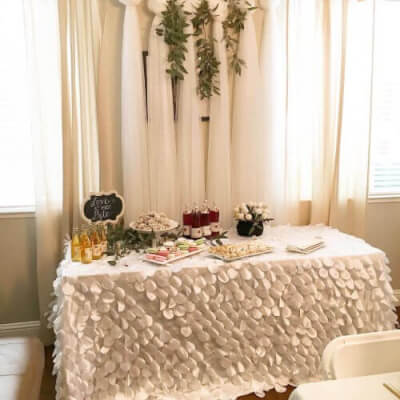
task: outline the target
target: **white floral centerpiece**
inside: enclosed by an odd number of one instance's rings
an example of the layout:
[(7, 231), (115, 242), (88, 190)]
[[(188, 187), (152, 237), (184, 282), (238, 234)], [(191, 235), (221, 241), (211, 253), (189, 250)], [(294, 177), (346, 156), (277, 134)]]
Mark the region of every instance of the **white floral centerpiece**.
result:
[(273, 218), (270, 218), (270, 211), (268, 207), (265, 203), (261, 202), (257, 202), (249, 201), (251, 202), (244, 203), (234, 208), (234, 219), (238, 221), (237, 227), (237, 231), (239, 235), (244, 236), (250, 236), (254, 235), (259, 236), (263, 233), (264, 222), (269, 222), (273, 220)]

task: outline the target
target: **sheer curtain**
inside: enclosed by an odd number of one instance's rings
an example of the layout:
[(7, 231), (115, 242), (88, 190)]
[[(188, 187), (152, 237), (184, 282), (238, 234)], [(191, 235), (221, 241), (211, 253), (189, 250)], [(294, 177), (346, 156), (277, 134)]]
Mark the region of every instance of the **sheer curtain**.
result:
[(36, 229), (36, 256), (38, 291), (41, 328), (41, 340), (48, 345), (52, 339), (52, 334), (47, 328), (46, 312), (51, 299), (52, 285), (55, 275), (55, 269), (62, 255), (62, 235), (61, 231), (62, 213), (62, 188), (63, 184), (62, 167), (62, 137), (61, 114), (61, 86), (59, 58), (59, 39), (57, 9), (57, 4), (50, 0), (24, 0), (24, 11), (30, 79), (32, 98), (32, 118), (31, 123), (34, 147), (34, 166), (36, 211), (35, 215)]
[(260, 100), (262, 95), (260, 82), (261, 78), (257, 43), (253, 13), (249, 12), (244, 23), (244, 30), (240, 33), (238, 56), (246, 62), (240, 75), (235, 74), (233, 92), (232, 125), (232, 199), (235, 204), (249, 200), (260, 201), (266, 197), (264, 158), (265, 142), (266, 137), (263, 125), (263, 104)]
[[(187, 50), (184, 65), (187, 72), (183, 81), (178, 83), (176, 134), (177, 140), (177, 159), (179, 190), (178, 188), (179, 197), (178, 206), (181, 211), (185, 205), (191, 206), (193, 202), (202, 203), (205, 197), (205, 139), (201, 127), (200, 107), (199, 100), (197, 93), (197, 82), (196, 57), (193, 36), (189, 36), (186, 46)], [(189, 2), (184, 2), (185, 11), (189, 12), (193, 12), (193, 5)], [(194, 30), (191, 23), (186, 29), (186, 33), (191, 34)]]
[(126, 5), (123, 26), (122, 61), (121, 110), (121, 116), (122, 132), (121, 130), (123, 190), (125, 201), (125, 218), (128, 223), (133, 220), (141, 213), (148, 211), (149, 207), (149, 176), (147, 132), (145, 88), (144, 79), (142, 48), (140, 38), (140, 26), (136, 8), (141, 0), (119, 0)]
[(229, 228), (232, 223), (231, 174), (231, 139), (230, 108), (230, 97), (228, 73), (227, 57), (225, 45), (223, 41), (223, 30), (222, 23), (226, 14), (226, 3), (217, 0), (209, 1), (211, 10), (218, 6), (214, 14), (212, 32), (216, 57), (220, 63), (219, 68), (219, 75), (218, 79), (220, 91), (220, 95), (211, 97), (209, 104), (209, 113), (210, 117), (209, 130), (207, 175), (207, 195), (210, 200), (215, 202), (220, 209), (221, 223), (224, 228)]
[[(272, 198), (272, 208), (276, 212), (278, 222), (303, 223), (329, 223), (345, 231), (362, 236), (364, 232), (368, 166), (369, 124), (371, 85), (373, 14), (373, 0), (317, 1), (291, 0), (287, 2), (276, 0), (265, 0), (264, 31), (262, 44), (261, 63), (266, 114), (264, 125), (268, 141), (265, 152), (268, 177), (268, 197)], [(286, 57), (287, 71), (281, 64)], [(303, 206), (310, 203), (310, 209)], [(279, 184), (284, 181), (284, 188)]]
[(157, 36), (156, 29), (161, 20), (160, 16), (166, 4), (166, 0), (148, 0), (148, 7), (155, 14), (150, 31), (148, 65), (148, 126), (150, 183), (150, 207), (154, 210), (164, 212), (171, 218), (179, 218), (177, 203), (177, 182), (176, 145), (171, 78), (166, 72), (167, 66), (168, 48), (162, 36)]
[(98, 70), (102, 31), (99, 7), (97, 1), (60, 0), (58, 3), (59, 15), (61, 50), (62, 96), (64, 184), (64, 231), (69, 232), (72, 226), (80, 224), (80, 207), (83, 199), (91, 192), (99, 191), (100, 186), (99, 175), (99, 152), (98, 129), (97, 94)]
[(369, 148), (370, 136), (373, 59), (373, 53), (375, 14), (375, 1), (371, 0), (349, 2), (347, 26), (347, 35), (343, 73), (341, 108), (338, 141), (335, 163), (335, 174), (332, 203), (329, 222), (343, 231), (363, 237), (366, 229), (366, 209), (368, 194)]
[(264, 108), (263, 119), (264, 134), (266, 138), (265, 152), (266, 194), (265, 200), (271, 209), (272, 214), (278, 223), (287, 223), (286, 206), (286, 193), (285, 189), (286, 175), (285, 171), (286, 157), (286, 89), (287, 85), (286, 76), (286, 31), (283, 17), (286, 12), (285, 4), (279, 0), (260, 0), (260, 6), (264, 13), (260, 59), (260, 67), (261, 71)]
[(122, 63), (121, 51), (123, 40), (123, 22), (125, 7), (120, 2), (112, 0), (91, 0), (98, 3), (101, 25), (100, 29), (101, 39), (98, 59), (97, 100), (98, 135), (99, 157), (99, 169), (100, 191), (116, 190), (122, 194), (122, 160), (121, 135), (121, 92), (125, 85), (121, 85)]

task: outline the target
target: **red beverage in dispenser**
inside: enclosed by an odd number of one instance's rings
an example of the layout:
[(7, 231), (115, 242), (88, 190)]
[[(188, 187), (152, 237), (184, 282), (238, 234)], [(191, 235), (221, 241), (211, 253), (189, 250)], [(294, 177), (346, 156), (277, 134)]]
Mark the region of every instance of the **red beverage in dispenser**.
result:
[(212, 237), (213, 237), (217, 236), (220, 232), (219, 217), (219, 210), (216, 206), (214, 202), (213, 205), (213, 206), (210, 210), (210, 215), (211, 233)]
[(211, 237), (210, 217), (210, 214), (208, 206), (207, 200), (205, 200), (201, 211), (201, 222), (202, 232), (203, 236), (207, 238)]
[(188, 238), (192, 237), (191, 236), (192, 224), (192, 212), (186, 205), (185, 208), (183, 212), (183, 235)]
[(201, 218), (201, 214), (199, 209), (196, 204), (192, 214), (192, 221), (191, 238), (194, 239), (198, 239), (202, 237)]

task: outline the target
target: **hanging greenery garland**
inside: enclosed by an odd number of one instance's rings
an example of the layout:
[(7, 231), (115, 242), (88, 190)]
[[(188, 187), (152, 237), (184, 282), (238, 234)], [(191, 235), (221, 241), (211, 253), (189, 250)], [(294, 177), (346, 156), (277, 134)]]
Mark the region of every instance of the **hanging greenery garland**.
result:
[[(195, 41), (197, 61), (196, 66), (198, 74), (198, 84), (197, 91), (200, 99), (210, 98), (214, 94), (220, 95), (218, 76), (220, 63), (216, 57), (214, 49), (214, 40), (210, 32), (210, 28), (213, 18), (213, 14), (217, 9), (218, 5), (214, 9), (210, 9), (208, 0), (201, 0), (193, 14), (184, 11), (183, 1), (178, 0), (167, 0), (166, 7), (161, 14), (161, 21), (155, 32), (164, 38), (164, 42), (168, 45), (168, 67), (166, 71), (171, 77), (174, 83), (183, 79), (187, 72), (184, 65), (187, 49), (186, 45), (189, 35), (185, 30), (189, 25), (187, 21), (188, 16), (192, 16), (193, 34)], [(241, 74), (242, 68), (246, 65), (244, 60), (238, 56), (240, 32), (244, 29), (244, 25), (248, 12), (257, 8), (246, 2), (247, 8), (241, 8), (241, 0), (224, 0), (227, 4), (227, 15), (223, 22), (223, 37), (228, 55), (230, 68), (237, 74)]]
[(209, 6), (208, 0), (201, 0), (197, 7), (195, 8), (194, 15), (192, 19), (192, 23), (194, 31), (192, 35), (196, 38), (195, 42), (197, 57), (196, 67), (198, 72), (198, 84), (197, 91), (200, 97), (200, 99), (209, 98), (214, 94), (220, 95), (220, 92), (218, 78), (219, 66), (220, 62), (217, 60), (214, 49), (214, 40), (209, 33), (210, 28), (209, 27), (212, 22), (213, 17), (212, 13), (215, 12), (218, 6), (216, 6), (212, 11)]
[(164, 42), (168, 45), (169, 50), (168, 55), (168, 59), (169, 67), (165, 70), (172, 77), (173, 81), (179, 80), (183, 80), (184, 76), (187, 72), (184, 66), (185, 54), (187, 51), (186, 44), (189, 36), (190, 35), (184, 32), (189, 25), (186, 21), (188, 13), (184, 12), (183, 3), (177, 0), (168, 0), (165, 9), (161, 14), (161, 21), (159, 25), (156, 29), (156, 33), (164, 38)]
[(240, 75), (243, 67), (246, 65), (245, 61), (238, 56), (238, 52), (240, 33), (244, 29), (244, 25), (248, 12), (257, 9), (248, 2), (246, 2), (247, 8), (241, 8), (241, 0), (225, 0), (227, 3), (227, 15), (223, 23), (223, 36), (228, 54), (229, 60), (229, 65), (236, 74)]

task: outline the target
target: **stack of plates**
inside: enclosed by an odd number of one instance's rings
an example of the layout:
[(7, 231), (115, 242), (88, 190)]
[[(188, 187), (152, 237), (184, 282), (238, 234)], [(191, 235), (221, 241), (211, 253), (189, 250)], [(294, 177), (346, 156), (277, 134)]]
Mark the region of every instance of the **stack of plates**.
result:
[(311, 240), (303, 241), (295, 243), (289, 244), (287, 247), (287, 251), (292, 252), (294, 252), (304, 254), (308, 254), (317, 250), (321, 248), (325, 245), (324, 241), (321, 239), (313, 239)]

